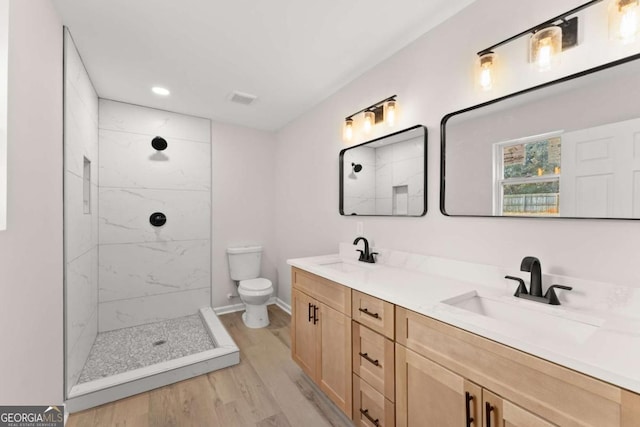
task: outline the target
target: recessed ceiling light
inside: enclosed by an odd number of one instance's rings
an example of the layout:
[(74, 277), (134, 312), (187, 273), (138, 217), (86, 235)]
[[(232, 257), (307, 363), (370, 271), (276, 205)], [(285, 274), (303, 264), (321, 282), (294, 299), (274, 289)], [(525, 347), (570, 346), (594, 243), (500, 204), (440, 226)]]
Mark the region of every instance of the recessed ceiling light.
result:
[(162, 96), (166, 96), (170, 95), (170, 91), (168, 89), (161, 87), (156, 86), (151, 88), (152, 92), (158, 95)]

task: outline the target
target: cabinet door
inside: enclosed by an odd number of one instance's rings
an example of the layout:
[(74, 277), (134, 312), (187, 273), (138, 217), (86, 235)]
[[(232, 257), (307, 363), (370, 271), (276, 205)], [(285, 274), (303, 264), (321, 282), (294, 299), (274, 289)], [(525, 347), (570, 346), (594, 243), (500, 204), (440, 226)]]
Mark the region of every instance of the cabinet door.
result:
[(291, 335), (291, 350), (293, 359), (303, 370), (312, 379), (317, 382), (318, 350), (319, 343), (318, 324), (314, 324), (314, 307), (318, 306), (316, 301), (307, 295), (294, 289), (292, 292), (292, 312)]
[(483, 415), (483, 427), (554, 427), (555, 425), (517, 406), (507, 400), (505, 400), (487, 390), (482, 390), (483, 405), (482, 409)]
[(458, 427), (462, 426), (477, 427), (481, 426), (479, 405), (482, 399), (481, 390), (478, 386), (470, 382), (424, 357), (396, 343), (396, 426), (401, 427), (435, 426), (442, 427)]
[(352, 413), (351, 343), (351, 319), (340, 312), (320, 303), (319, 317), (320, 321), (319, 325), (321, 346), (319, 355), (320, 363), (317, 382), (320, 387), (337, 406), (350, 418)]

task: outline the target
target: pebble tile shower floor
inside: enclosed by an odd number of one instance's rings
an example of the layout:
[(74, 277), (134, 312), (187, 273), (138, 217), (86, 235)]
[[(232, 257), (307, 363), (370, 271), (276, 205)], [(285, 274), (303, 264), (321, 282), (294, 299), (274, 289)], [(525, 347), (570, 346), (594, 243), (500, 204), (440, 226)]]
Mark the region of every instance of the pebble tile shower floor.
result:
[(214, 344), (205, 328), (199, 314), (145, 325), (99, 333), (95, 341), (78, 383), (82, 383), (129, 371), (158, 363), (209, 350), (214, 348)]

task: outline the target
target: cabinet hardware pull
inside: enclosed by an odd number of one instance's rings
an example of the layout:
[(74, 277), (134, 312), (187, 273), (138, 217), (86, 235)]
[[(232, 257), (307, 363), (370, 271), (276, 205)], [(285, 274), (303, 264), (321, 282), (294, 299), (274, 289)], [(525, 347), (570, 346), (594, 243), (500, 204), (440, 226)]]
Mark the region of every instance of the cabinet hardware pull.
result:
[(365, 359), (369, 362), (376, 366), (380, 366), (379, 362), (376, 358), (375, 360), (369, 357), (368, 354), (369, 353), (365, 353), (359, 352), (359, 356), (360, 356)]
[(372, 423), (377, 427), (379, 427), (379, 419), (374, 419), (367, 413), (369, 412), (368, 409), (364, 409), (360, 408), (360, 412)]
[(311, 303), (310, 303), (308, 303), (308, 320), (310, 323), (313, 318), (312, 305)]
[(488, 402), (486, 402), (485, 405), (486, 426), (487, 427), (491, 427), (491, 413), (494, 409), (494, 407)]
[(465, 392), (466, 404), (466, 427), (471, 427), (471, 425), (474, 421), (474, 419), (471, 415), (471, 411), (470, 402), (475, 398), (469, 392)]
[(359, 312), (360, 311), (365, 314), (375, 318), (377, 319), (380, 318), (379, 314), (377, 313), (373, 313), (369, 312), (367, 308), (359, 308)]
[(318, 308), (315, 304), (314, 306), (313, 319), (313, 323), (314, 325), (318, 323), (319, 319), (318, 318)]

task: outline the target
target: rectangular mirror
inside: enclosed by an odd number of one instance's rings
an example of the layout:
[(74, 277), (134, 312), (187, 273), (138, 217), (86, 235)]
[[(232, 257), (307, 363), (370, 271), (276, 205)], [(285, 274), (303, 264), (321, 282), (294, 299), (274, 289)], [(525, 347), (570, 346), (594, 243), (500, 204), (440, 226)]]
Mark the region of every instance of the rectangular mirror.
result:
[(419, 125), (345, 149), (340, 152), (340, 193), (339, 210), (341, 215), (376, 216), (422, 216), (426, 214), (426, 160), (427, 130), (424, 126)]
[(450, 216), (501, 216), (640, 219), (640, 55), (634, 55), (608, 64), (446, 115), (441, 123), (441, 212)]

